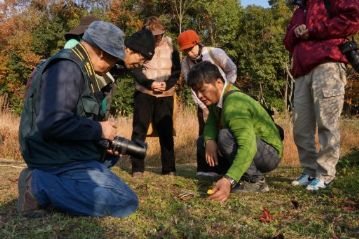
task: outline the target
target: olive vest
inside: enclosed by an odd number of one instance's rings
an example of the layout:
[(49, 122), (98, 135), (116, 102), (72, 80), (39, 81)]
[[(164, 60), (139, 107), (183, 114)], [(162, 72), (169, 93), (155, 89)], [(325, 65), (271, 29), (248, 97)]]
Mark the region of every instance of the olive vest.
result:
[(51, 168), (58, 167), (65, 164), (81, 161), (89, 161), (93, 160), (100, 161), (103, 155), (105, 150), (99, 146), (95, 141), (59, 141), (55, 139), (43, 138), (38, 129), (36, 122), (37, 117), (39, 113), (40, 93), (42, 75), (49, 65), (55, 61), (63, 59), (70, 60), (77, 64), (82, 73), (84, 85), (77, 104), (76, 115), (99, 121), (104, 119), (107, 107), (105, 94), (100, 91), (94, 92), (92, 85), (91, 78), (88, 72), (88, 60), (87, 63), (87, 70), (85, 61), (83, 61), (76, 55), (72, 49), (64, 49), (38, 66), (33, 76), (30, 88), (27, 93), (21, 118), (19, 132), (20, 150), (25, 161), (30, 168)]

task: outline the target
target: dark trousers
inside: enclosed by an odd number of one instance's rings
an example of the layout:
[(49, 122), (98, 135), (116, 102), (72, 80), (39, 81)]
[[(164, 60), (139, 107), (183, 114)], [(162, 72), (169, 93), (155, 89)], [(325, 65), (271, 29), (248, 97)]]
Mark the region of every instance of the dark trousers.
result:
[[(278, 165), (281, 159), (274, 147), (273, 147), (260, 139), (261, 138), (257, 138), (257, 151), (250, 166), (246, 172), (242, 177), (242, 180), (250, 181), (251, 182), (255, 182), (264, 178), (263, 174), (271, 171), (275, 169)], [(221, 129), (219, 133), (217, 142), (219, 154), (218, 156), (219, 166), (220, 170), (224, 170), (227, 171), (231, 164), (232, 164), (237, 152), (238, 146), (230, 130), (226, 129)], [(197, 158), (202, 160), (196, 163), (199, 165), (207, 164), (205, 160), (205, 152), (204, 143), (203, 137), (200, 137), (202, 141), (202, 146), (198, 145)], [(200, 138), (197, 142), (200, 143)]]
[(199, 131), (198, 135), (200, 136), (203, 135), (203, 134), (205, 123), (203, 116), (203, 110), (199, 107), (197, 107), (197, 116), (199, 127)]
[[(173, 106), (174, 102), (173, 97), (163, 97), (157, 98), (153, 96), (136, 91), (134, 97), (134, 108), (133, 125), (132, 140), (138, 139), (144, 141), (145, 141), (147, 132), (150, 122), (152, 122), (154, 128), (158, 133), (160, 143), (161, 151), (162, 173), (164, 174), (176, 171), (175, 166), (174, 144), (173, 135), (173, 121), (172, 117), (173, 113)], [(132, 172), (144, 172), (144, 159), (132, 158)]]

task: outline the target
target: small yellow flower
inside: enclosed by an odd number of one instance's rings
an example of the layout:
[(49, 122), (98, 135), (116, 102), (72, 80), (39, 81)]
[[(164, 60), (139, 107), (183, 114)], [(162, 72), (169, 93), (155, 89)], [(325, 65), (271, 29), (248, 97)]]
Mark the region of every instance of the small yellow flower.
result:
[(207, 194), (210, 195), (214, 193), (215, 192), (211, 189), (208, 189)]

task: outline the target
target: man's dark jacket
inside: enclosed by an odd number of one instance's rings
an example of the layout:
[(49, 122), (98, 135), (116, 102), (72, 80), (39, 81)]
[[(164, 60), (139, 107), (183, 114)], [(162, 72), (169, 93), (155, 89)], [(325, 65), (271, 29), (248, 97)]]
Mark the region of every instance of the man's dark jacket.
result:
[(65, 164), (81, 161), (101, 160), (104, 150), (96, 143), (101, 137), (102, 132), (99, 122), (103, 117), (101, 106), (103, 103), (104, 96), (100, 91), (96, 94), (92, 91), (88, 63), (86, 69), (86, 64), (70, 49), (63, 49), (38, 67), (33, 77), (31, 85), (27, 93), (23, 111), (21, 117), (19, 136), (21, 152), (26, 162), (30, 168), (51, 168), (58, 167)]

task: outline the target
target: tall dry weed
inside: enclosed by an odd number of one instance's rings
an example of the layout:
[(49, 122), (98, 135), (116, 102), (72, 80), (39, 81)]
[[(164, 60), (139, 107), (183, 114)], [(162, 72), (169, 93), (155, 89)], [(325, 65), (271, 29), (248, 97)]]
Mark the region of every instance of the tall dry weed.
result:
[[(175, 124), (176, 137), (174, 136), (176, 161), (178, 164), (187, 163), (196, 163), (196, 141), (198, 134), (198, 127), (196, 114), (195, 110), (183, 109), (180, 108), (177, 113)], [(19, 117), (15, 116), (6, 110), (0, 113), (0, 158), (23, 160), (19, 151), (18, 136)], [(281, 165), (290, 166), (298, 166), (299, 163), (297, 150), (293, 140), (292, 129), (292, 125), (290, 117), (277, 117), (276, 122), (282, 126), (285, 130), (284, 151), (284, 156)], [(358, 136), (359, 134), (359, 119), (342, 119), (341, 130), (341, 155), (347, 154), (354, 148), (359, 148)], [(146, 162), (146, 166), (153, 166), (157, 167), (161, 165), (159, 137), (147, 137), (148, 148)], [(132, 131), (132, 118), (119, 117), (115, 119), (117, 126), (117, 134), (130, 139)], [(130, 161), (129, 157), (124, 157), (122, 164), (130, 167)]]
[(351, 150), (355, 149), (359, 150), (359, 120), (358, 118), (354, 119), (343, 119), (341, 122), (341, 155), (345, 155), (349, 153)]
[[(175, 125), (175, 130), (176, 136), (174, 137), (176, 162), (180, 164), (185, 163), (196, 162), (196, 143), (198, 132), (198, 126), (197, 121), (196, 114), (194, 110), (184, 109), (179, 108), (176, 114)], [(146, 165), (155, 166), (161, 166), (160, 153), (160, 146), (158, 137), (147, 137), (146, 140), (148, 147), (146, 161)], [(132, 118), (125, 118), (121, 117), (116, 119), (116, 123), (118, 127), (117, 134), (129, 139), (131, 138), (132, 128)], [(130, 165), (128, 157), (124, 157), (125, 162), (122, 163), (126, 166)]]
[(284, 116), (286, 117), (277, 117), (276, 122), (277, 123), (284, 129), (284, 134), (285, 136), (284, 141), (283, 158), (281, 162), (281, 165), (290, 166), (297, 166), (299, 165), (298, 154), (297, 149), (293, 140), (293, 135), (292, 126), (293, 128), (292, 122), (289, 116)]
[(3, 159), (12, 159), (19, 160), (21, 159), (21, 155), (19, 149), (18, 137), (19, 117), (15, 116), (11, 113), (9, 111), (3, 110), (0, 113), (0, 160)]

